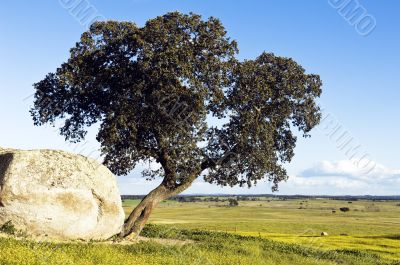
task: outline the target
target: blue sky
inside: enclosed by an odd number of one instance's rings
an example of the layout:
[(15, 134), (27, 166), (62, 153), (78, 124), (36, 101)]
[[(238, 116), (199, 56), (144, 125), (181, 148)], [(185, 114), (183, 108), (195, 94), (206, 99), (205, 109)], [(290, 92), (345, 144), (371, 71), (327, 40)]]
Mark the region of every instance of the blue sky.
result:
[[(95, 130), (91, 129), (86, 142), (75, 145), (65, 142), (53, 126), (34, 127), (28, 111), (32, 104), (33, 83), (39, 81), (49, 72), (53, 71), (68, 58), (69, 50), (87, 28), (87, 23), (74, 13), (74, 5), (80, 4), (90, 6), (95, 16), (111, 19), (132, 21), (142, 26), (146, 20), (170, 11), (195, 12), (206, 18), (212, 16), (220, 18), (232, 39), (238, 40), (241, 59), (252, 59), (264, 51), (273, 52), (278, 55), (292, 57), (309, 72), (319, 74), (323, 81), (323, 94), (319, 103), (324, 110), (324, 120), (320, 126), (312, 131), (312, 137), (308, 139), (299, 139), (294, 160), (286, 167), (291, 177), (287, 183), (281, 183), (279, 194), (385, 194), (400, 195), (400, 163), (398, 153), (400, 142), (397, 137), (400, 132), (399, 118), (400, 81), (398, 77), (400, 56), (400, 36), (399, 25), (400, 1), (350, 0), (349, 4), (359, 4), (365, 11), (365, 21), (376, 21), (374, 29), (367, 35), (360, 35), (359, 24), (352, 25), (331, 5), (345, 0), (301, 1), (278, 0), (242, 1), (220, 0), (216, 1), (140, 0), (119, 1), (71, 0), (33, 1), (3, 0), (0, 5), (0, 125), (0, 146), (28, 149), (43, 148), (54, 148), (67, 150), (94, 157), (98, 157)], [(262, 183), (251, 189), (229, 188), (221, 189), (198, 180), (186, 193), (270, 193), (270, 184)], [(140, 167), (128, 176), (118, 177), (122, 194), (144, 194), (158, 183), (149, 183), (139, 177)]]

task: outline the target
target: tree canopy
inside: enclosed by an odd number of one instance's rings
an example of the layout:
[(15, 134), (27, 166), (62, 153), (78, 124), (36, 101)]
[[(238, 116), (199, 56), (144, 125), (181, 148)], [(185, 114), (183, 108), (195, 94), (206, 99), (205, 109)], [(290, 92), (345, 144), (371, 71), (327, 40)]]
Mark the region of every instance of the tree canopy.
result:
[(131, 22), (106, 21), (94, 23), (70, 51), (70, 58), (55, 71), (34, 85), (36, 91), (34, 105), (31, 112), (35, 125), (41, 125), (61, 119), (64, 123), (59, 132), (69, 141), (78, 142), (85, 137), (87, 128), (95, 123), (101, 125), (96, 139), (100, 142), (105, 164), (117, 175), (127, 175), (141, 160), (158, 162), (161, 168), (142, 172), (147, 178), (162, 176), (166, 196), (172, 196), (184, 190), (201, 174), (207, 182), (223, 186), (250, 186), (265, 178), (273, 183), (273, 190), (277, 189), (279, 182), (288, 178), (282, 163), (290, 162), (294, 154), (296, 127), (305, 138), (320, 119), (320, 111), (315, 99), (321, 95), (321, 82), (318, 75), (307, 74), (303, 68), (292, 59), (264, 52), (255, 59), (242, 61), (237, 59), (238, 50), (237, 43), (229, 38), (221, 22), (213, 17), (203, 21), (200, 15), (174, 12), (148, 20), (142, 28)]

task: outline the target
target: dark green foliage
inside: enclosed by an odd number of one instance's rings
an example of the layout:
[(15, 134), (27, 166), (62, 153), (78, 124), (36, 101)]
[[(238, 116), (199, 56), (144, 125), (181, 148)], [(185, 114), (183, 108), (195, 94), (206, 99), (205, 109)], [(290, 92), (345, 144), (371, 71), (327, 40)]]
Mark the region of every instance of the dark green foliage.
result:
[(346, 207), (345, 207), (338, 208), (341, 210), (339, 211), (346, 212), (350, 211), (350, 208)]
[(238, 200), (237, 200), (233, 198), (229, 198), (228, 201), (230, 207), (234, 207), (239, 205), (239, 204)]
[[(199, 15), (174, 12), (147, 21), (144, 27), (138, 27), (134, 23), (113, 21), (97, 22), (86, 32), (71, 50), (68, 61), (34, 85), (36, 90), (34, 106), (31, 111), (35, 125), (52, 124), (58, 119), (65, 121), (59, 132), (72, 142), (81, 141), (86, 136), (86, 128), (96, 123), (101, 125), (96, 139), (101, 143), (101, 150), (105, 158), (104, 162), (115, 174), (122, 175), (132, 170), (138, 161), (157, 161), (162, 167), (158, 170), (144, 170), (143, 175), (150, 179), (160, 175), (164, 177), (163, 183), (170, 189), (180, 191), (186, 188), (199, 176), (203, 174), (206, 181), (224, 186), (245, 185), (250, 186), (266, 176), (272, 183), (275, 191), (279, 182), (288, 178), (282, 164), (291, 160), (296, 141), (293, 131), (296, 127), (305, 137), (320, 120), (320, 111), (314, 100), (321, 95), (321, 83), (319, 76), (305, 73), (304, 69), (290, 58), (278, 57), (270, 53), (263, 53), (254, 60), (238, 61), (235, 57), (238, 51), (236, 42), (229, 39), (220, 21), (212, 17), (204, 21)], [(207, 116), (219, 119), (221, 126), (209, 126)]]
[(3, 224), (0, 228), (0, 232), (1, 232), (8, 234), (13, 235), (18, 231), (15, 228), (15, 227), (12, 222), (13, 221), (7, 221), (7, 222)]

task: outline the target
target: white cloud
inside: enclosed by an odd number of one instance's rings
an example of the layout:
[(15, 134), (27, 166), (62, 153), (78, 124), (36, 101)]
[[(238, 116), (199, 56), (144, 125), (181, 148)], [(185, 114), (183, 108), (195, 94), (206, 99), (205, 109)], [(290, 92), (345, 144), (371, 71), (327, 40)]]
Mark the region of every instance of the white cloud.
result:
[[(366, 170), (357, 164), (357, 161), (345, 160), (340, 161), (321, 161), (297, 174), (291, 175), (288, 181), (280, 184), (280, 194), (329, 195), (400, 195), (400, 169), (392, 169), (380, 164), (374, 163), (374, 167), (366, 173)], [(271, 183), (262, 181), (256, 186), (249, 189), (237, 187), (232, 188), (228, 187), (221, 187), (206, 183), (200, 178), (193, 183), (193, 185), (183, 193), (188, 194), (210, 194), (214, 193), (237, 194), (271, 194)], [(146, 194), (161, 182), (160, 178), (153, 181), (147, 181), (140, 176), (140, 171), (150, 165), (139, 165), (129, 176), (123, 176), (118, 178), (120, 190), (122, 194)], [(150, 166), (154, 168), (154, 163)]]
[(339, 194), (343, 195), (347, 194), (360, 195), (364, 195), (368, 194), (375, 195), (398, 195), (400, 190), (400, 169), (392, 169), (380, 164), (373, 162), (368, 164), (375, 165), (366, 171), (364, 164), (354, 160), (344, 160), (340, 161), (322, 161), (296, 175), (290, 177), (287, 183), (281, 185), (283, 192), (291, 193), (295, 190), (297, 194)]
[(319, 177), (324, 176), (328, 177), (333, 176), (342, 176), (347, 178), (351, 178), (361, 180), (385, 180), (396, 179), (400, 178), (400, 169), (392, 169), (385, 166), (372, 161), (369, 165), (373, 165), (366, 170), (365, 163), (361, 163), (355, 160), (343, 160), (339, 161), (332, 162), (328, 161), (322, 161), (317, 163), (312, 167), (303, 171), (299, 176), (306, 177)]
[(339, 176), (327, 178), (325, 177), (307, 177), (291, 176), (288, 182), (301, 186), (308, 186), (310, 187), (323, 186), (335, 188), (360, 188), (364, 186), (366, 185), (363, 181), (351, 179), (345, 177)]

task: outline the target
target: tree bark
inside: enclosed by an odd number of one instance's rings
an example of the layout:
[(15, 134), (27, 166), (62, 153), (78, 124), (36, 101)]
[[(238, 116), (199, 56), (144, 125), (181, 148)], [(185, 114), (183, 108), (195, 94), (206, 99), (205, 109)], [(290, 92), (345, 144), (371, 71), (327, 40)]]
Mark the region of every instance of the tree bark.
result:
[(164, 185), (160, 183), (160, 185), (143, 198), (142, 200), (134, 209), (130, 214), (123, 226), (123, 228), (120, 234), (120, 237), (124, 237), (129, 235), (133, 233), (136, 236), (138, 236), (143, 228), (149, 217), (154, 207), (161, 201), (168, 196), (168, 191)]
[(125, 237), (133, 233), (135, 237), (139, 236), (139, 235), (146, 223), (154, 207), (161, 201), (180, 193), (189, 187), (195, 178), (189, 178), (186, 182), (179, 185), (173, 188), (168, 188), (164, 180), (157, 188), (156, 188), (143, 198), (141, 202), (136, 206), (127, 219), (124, 224), (121, 232), (118, 237)]

